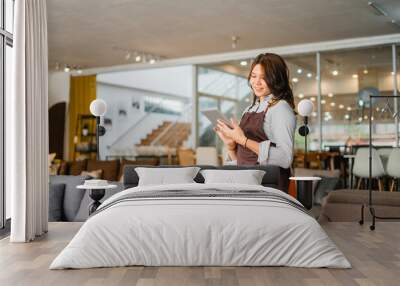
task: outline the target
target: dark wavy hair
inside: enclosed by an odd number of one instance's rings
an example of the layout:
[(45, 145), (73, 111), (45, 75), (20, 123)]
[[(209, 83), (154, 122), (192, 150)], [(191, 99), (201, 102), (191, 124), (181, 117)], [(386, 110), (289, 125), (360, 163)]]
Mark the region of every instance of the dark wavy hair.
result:
[[(264, 79), (267, 85), (271, 92), (274, 96), (275, 103), (281, 100), (287, 101), (290, 106), (294, 109), (295, 108), (293, 92), (289, 82), (289, 71), (287, 66), (285, 62), (282, 57), (276, 54), (270, 53), (264, 53), (266, 54), (261, 54), (256, 57), (253, 62), (248, 76), (248, 83), (251, 89), (250, 80), (252, 71), (255, 66), (259, 63), (264, 69), (265, 75)], [(255, 103), (257, 98), (253, 92), (253, 100), (252, 107)]]

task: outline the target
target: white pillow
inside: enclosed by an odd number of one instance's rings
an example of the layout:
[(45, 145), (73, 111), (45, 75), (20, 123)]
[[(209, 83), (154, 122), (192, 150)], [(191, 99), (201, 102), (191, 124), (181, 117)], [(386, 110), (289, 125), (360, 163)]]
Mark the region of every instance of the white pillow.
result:
[(215, 170), (209, 169), (211, 170), (203, 170), (200, 172), (204, 178), (206, 183), (227, 183), (244, 184), (257, 185), (261, 185), (262, 179), (266, 172), (262, 170)]
[(154, 185), (177, 184), (191, 183), (195, 183), (194, 179), (201, 168), (197, 167), (172, 168), (154, 168), (138, 167), (134, 169), (138, 175), (139, 179), (138, 186)]

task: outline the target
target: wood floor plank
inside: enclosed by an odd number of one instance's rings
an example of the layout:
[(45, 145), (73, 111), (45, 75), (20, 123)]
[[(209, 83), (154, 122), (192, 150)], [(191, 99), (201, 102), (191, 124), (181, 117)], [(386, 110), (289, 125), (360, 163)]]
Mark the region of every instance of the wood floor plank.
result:
[(385, 222), (378, 224), (374, 232), (369, 230), (368, 225), (360, 226), (356, 223), (329, 223), (323, 226), (331, 239), (336, 243), (352, 264), (353, 269), (317, 269), (278, 267), (145, 267), (141, 266), (72, 270), (48, 270), (49, 265), (52, 261), (67, 244), (80, 228), (81, 223), (50, 223), (49, 233), (31, 243), (9, 243), (8, 239), (0, 240), (0, 286), (37, 285), (51, 285), (64, 286), (83, 285), (88, 286), (97, 285), (176, 286), (184, 285), (203, 286), (230, 285), (228, 286), (303, 285), (308, 286), (333, 285), (390, 286), (399, 285), (398, 273), (400, 273), (400, 222)]

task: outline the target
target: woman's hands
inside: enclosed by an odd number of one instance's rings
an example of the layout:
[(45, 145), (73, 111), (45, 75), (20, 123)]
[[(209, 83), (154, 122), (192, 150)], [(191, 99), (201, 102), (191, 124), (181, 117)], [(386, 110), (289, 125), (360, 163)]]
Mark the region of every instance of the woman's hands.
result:
[(244, 145), (247, 139), (243, 131), (240, 127), (236, 120), (232, 119), (231, 120), (231, 125), (233, 128), (228, 127), (223, 121), (219, 120), (218, 121), (217, 127), (215, 129), (217, 133), (223, 141), (228, 147), (229, 148), (228, 144), (233, 145), (232, 141), (233, 142), (234, 142), (236, 148), (236, 144)]
[(215, 127), (214, 130), (227, 147), (227, 149), (231, 151), (235, 150), (236, 146), (236, 142), (231, 138), (223, 134), (221, 130), (218, 129), (218, 127)]

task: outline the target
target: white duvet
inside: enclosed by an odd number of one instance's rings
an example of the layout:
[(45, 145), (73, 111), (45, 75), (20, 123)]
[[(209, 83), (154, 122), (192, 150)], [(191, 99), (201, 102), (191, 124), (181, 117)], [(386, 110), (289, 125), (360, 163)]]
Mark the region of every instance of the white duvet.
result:
[[(50, 265), (51, 269), (105, 267), (136, 265), (155, 266), (279, 266), (351, 268), (350, 263), (327, 235), (315, 219), (291, 205), (257, 199), (235, 198), (168, 198), (133, 201), (124, 201), (110, 206), (87, 220), (72, 240)], [(103, 208), (116, 199), (131, 192), (178, 190), (201, 190), (205, 188), (216, 188), (222, 190), (259, 190), (284, 196), (297, 203), (297, 201), (279, 190), (260, 186), (231, 184), (193, 184), (136, 187), (120, 192), (106, 200), (99, 208)]]

